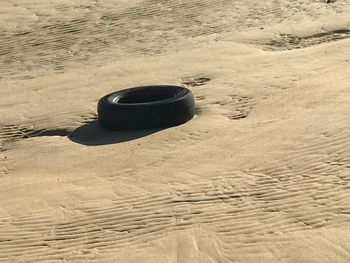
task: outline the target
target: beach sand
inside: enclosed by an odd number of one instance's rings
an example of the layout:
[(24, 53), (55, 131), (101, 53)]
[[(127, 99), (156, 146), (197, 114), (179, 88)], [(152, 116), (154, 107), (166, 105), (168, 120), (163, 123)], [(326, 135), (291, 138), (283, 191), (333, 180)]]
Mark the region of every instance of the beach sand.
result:
[[(0, 7), (0, 262), (291, 262), (350, 262), (350, 34), (350, 1), (306, 1), (152, 0), (137, 1), (115, 0), (44, 1), (2, 0)], [(109, 92), (131, 87), (151, 84), (170, 84), (183, 85), (192, 90), (196, 100), (196, 115), (194, 119), (180, 126), (159, 130), (131, 132), (108, 132), (97, 124), (96, 107), (98, 99)]]

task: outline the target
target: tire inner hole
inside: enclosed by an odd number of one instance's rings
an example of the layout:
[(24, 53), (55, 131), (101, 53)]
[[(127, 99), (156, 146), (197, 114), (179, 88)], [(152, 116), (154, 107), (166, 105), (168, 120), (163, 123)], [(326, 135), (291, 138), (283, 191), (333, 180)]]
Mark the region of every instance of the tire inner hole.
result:
[(174, 93), (166, 92), (140, 92), (141, 93), (126, 94), (119, 98), (116, 102), (121, 103), (129, 104), (136, 103), (143, 103), (159, 101), (168, 99), (173, 98), (175, 94)]

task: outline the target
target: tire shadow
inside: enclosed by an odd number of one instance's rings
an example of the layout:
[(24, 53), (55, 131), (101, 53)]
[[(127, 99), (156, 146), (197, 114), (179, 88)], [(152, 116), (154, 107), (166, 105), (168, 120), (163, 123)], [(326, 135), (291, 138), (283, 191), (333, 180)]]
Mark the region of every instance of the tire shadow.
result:
[(73, 131), (68, 137), (72, 141), (76, 143), (88, 146), (98, 146), (121, 143), (138, 139), (152, 134), (167, 128), (145, 130), (125, 131), (111, 131), (107, 130), (100, 126), (97, 120), (95, 120), (81, 126)]

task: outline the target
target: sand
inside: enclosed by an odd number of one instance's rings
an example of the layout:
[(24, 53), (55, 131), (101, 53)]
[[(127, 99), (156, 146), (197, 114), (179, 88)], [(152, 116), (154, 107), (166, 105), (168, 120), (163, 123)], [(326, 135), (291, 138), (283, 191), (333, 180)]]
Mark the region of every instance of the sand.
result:
[[(0, 7), (0, 262), (271, 262), (350, 262), (350, 140), (350, 1), (271, 1), (185, 0), (181, 1), (149, 0), (140, 1), (112, 0), (47, 1), (2, 0)], [(172, 84), (183, 85), (191, 89), (196, 99), (196, 117), (184, 125), (155, 131), (123, 132), (108, 132), (98, 126), (96, 112), (97, 100), (109, 92), (135, 86), (151, 84)]]

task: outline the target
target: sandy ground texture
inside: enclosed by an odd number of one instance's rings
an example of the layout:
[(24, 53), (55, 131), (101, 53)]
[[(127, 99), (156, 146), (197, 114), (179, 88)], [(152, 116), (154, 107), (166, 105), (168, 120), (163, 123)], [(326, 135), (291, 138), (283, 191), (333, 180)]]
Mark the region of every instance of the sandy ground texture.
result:
[[(0, 262), (211, 262), (350, 262), (350, 1), (293, 0), (249, 1), (223, 0), (74, 0), (1, 0), (0, 8)], [(108, 132), (97, 126), (96, 101), (108, 92), (146, 84), (173, 84), (184, 85), (192, 90), (196, 99), (196, 117), (182, 126), (159, 130), (132, 132)]]

